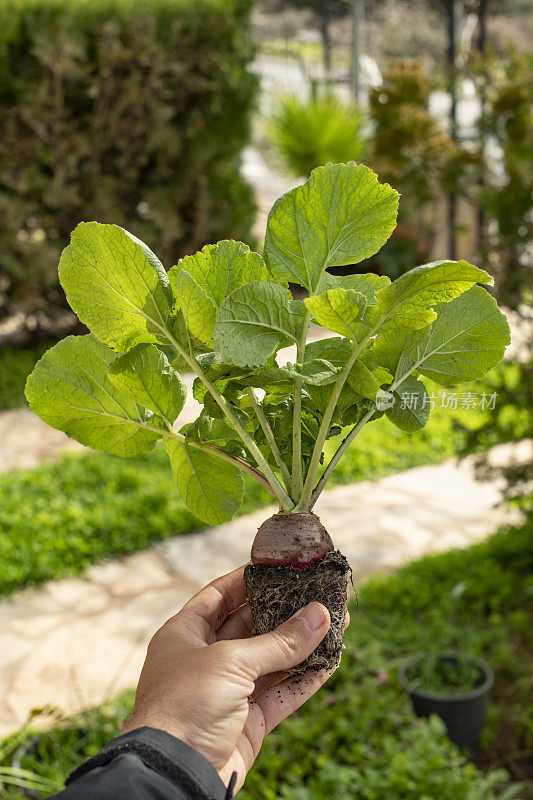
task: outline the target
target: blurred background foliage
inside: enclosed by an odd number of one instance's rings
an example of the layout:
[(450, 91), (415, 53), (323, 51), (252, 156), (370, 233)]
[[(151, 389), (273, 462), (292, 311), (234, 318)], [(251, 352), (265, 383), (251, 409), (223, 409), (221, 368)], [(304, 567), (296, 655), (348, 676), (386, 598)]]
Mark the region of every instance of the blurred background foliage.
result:
[[(446, 201), (452, 192), (458, 200), (458, 256), (481, 263), (495, 274), (497, 298), (515, 310), (532, 296), (531, 237), (533, 222), (532, 116), (533, 58), (525, 44), (533, 29), (533, 14), (523, 0), (492, 0), (489, 5), (487, 45), (482, 56), (475, 46), (475, 2), (465, 6), (456, 67), (460, 95), (474, 100), (479, 118), (467, 136), (453, 134), (447, 120), (446, 15), (442, 0), (386, 0), (378, 5), (358, 0), (365, 12), (360, 62), (363, 84), (356, 103), (350, 85), (353, 2), (322, 0), (109, 0), (0, 0), (4, 21), (0, 33), (0, 320), (18, 311), (31, 318), (37, 312), (49, 317), (66, 306), (56, 275), (58, 256), (77, 221), (91, 219), (120, 223), (153, 246), (167, 266), (206, 243), (230, 236), (253, 244), (254, 192), (242, 175), (242, 148), (254, 142), (278, 175), (303, 179), (319, 164), (353, 159), (367, 163), (402, 194), (398, 229), (380, 253), (357, 269), (378, 271), (394, 278), (413, 266), (446, 254)], [(301, 73), (298, 88), (288, 90), (286, 77), (269, 87), (270, 76), (292, 62)]]
[(501, 156), (499, 174), (494, 175), (494, 167), (488, 159), (482, 160), (481, 186), (479, 192), (479, 203), (487, 218), (480, 247), (481, 255), (490, 271), (496, 274), (501, 300), (513, 309), (526, 299), (531, 303), (533, 292), (532, 246), (533, 230), (533, 53), (519, 54), (513, 50), (501, 58), (493, 51), (485, 61), (474, 61), (474, 70), (480, 90), (486, 94), (487, 101), (480, 122), (480, 130), (484, 139), (497, 143)]
[(96, 219), (123, 225), (154, 247), (169, 268), (180, 256), (227, 235), (248, 241), (255, 208), (251, 190), (239, 174), (240, 153), (249, 135), (250, 111), (258, 81), (248, 69), (254, 50), (249, 33), (250, 0), (2, 0), (0, 35), (0, 288), (5, 313), (15, 301), (30, 313), (64, 304), (57, 280), (58, 257), (78, 221)]

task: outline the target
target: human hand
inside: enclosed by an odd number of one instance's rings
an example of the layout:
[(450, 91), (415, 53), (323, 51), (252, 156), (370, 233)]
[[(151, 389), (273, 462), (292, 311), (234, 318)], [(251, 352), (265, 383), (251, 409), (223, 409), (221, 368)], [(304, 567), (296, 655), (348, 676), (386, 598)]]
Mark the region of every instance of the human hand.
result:
[(190, 745), (214, 766), (224, 783), (228, 783), (233, 771), (238, 772), (236, 791), (241, 787), (266, 735), (308, 699), (325, 683), (331, 672), (309, 670), (303, 675), (287, 678), (285, 670), (302, 662), (317, 646), (329, 630), (330, 618), (327, 608), (318, 603), (311, 603), (272, 632), (252, 637), (252, 617), (246, 598), (243, 566), (207, 585), (156, 632), (150, 643), (137, 690), (133, 713), (123, 732), (146, 726), (164, 730)]

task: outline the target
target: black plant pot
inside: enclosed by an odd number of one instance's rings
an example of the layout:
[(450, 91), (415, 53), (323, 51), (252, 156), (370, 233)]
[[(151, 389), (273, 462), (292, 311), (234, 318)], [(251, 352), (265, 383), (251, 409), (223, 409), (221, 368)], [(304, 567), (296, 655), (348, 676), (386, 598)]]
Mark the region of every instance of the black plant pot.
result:
[[(445, 694), (433, 693), (415, 688), (407, 677), (409, 669), (421, 663), (430, 654), (423, 654), (404, 664), (399, 671), (399, 681), (410, 695), (414, 710), (418, 717), (427, 717), (431, 714), (435, 714), (441, 718), (446, 726), (449, 739), (458, 746), (473, 749), (476, 745), (485, 720), (487, 698), (494, 681), (494, 674), (489, 665), (479, 659), (469, 657), (467, 660), (479, 670), (481, 684), (475, 689), (465, 693)], [(439, 660), (444, 663), (457, 664), (457, 656), (450, 654), (443, 654)]]

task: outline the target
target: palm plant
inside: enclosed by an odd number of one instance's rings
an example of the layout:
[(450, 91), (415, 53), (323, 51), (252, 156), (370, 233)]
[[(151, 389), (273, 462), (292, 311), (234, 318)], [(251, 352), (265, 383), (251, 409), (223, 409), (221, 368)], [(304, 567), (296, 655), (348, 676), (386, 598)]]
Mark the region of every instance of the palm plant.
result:
[(293, 94), (283, 94), (279, 96), (265, 131), (270, 151), (270, 157), (278, 168), (297, 178), (308, 177), (313, 169), (329, 162), (363, 161), (369, 145), (364, 115), (353, 102), (344, 100), (330, 90), (320, 91), (314, 87), (309, 97), (303, 97)]

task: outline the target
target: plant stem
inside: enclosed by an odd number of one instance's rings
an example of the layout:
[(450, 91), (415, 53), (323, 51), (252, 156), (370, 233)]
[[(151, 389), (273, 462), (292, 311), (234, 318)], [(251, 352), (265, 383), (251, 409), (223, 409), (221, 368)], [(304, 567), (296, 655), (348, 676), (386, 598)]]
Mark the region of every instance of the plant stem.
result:
[(366, 337), (361, 344), (354, 347), (352, 354), (347, 361), (340, 376), (333, 386), (333, 390), (324, 413), (313, 451), (307, 474), (298, 505), (298, 510), (303, 511), (308, 510), (324, 444), (328, 434), (331, 422), (339, 397), (348, 375), (363, 346), (366, 342)]
[(307, 510), (310, 503), (314, 485), (320, 464), (320, 460), (331, 422), (341, 391), (356, 360), (365, 346), (375, 333), (380, 323), (377, 323), (359, 343), (354, 343), (354, 349), (335, 384), (323, 416), (312, 455), (311, 460), (297, 510)]
[(228, 403), (205, 374), (195, 358), (188, 353), (177, 341), (167, 329), (162, 329), (168, 339), (177, 351), (196, 374), (213, 397), (234, 429), (239, 435), (263, 471), (280, 503), (282, 510), (290, 511), (295, 505), (286, 490), (275, 474), (252, 438), (233, 414)]
[(247, 392), (259, 422), (267, 440), (275, 460), (281, 472), (286, 489), (290, 492), (290, 476), (289, 471), (285, 463), (269, 422), (254, 392), (252, 387), (248, 387)]
[(144, 429), (150, 430), (168, 438), (172, 438), (190, 447), (215, 456), (235, 466), (242, 471), (248, 474), (260, 483), (280, 502), (280, 499), (271, 485), (263, 473), (238, 456), (228, 453), (222, 449), (215, 446), (200, 442), (196, 442), (192, 440), (187, 441), (183, 435), (177, 432), (166, 418), (165, 421), (169, 431), (165, 431), (145, 423), (135, 421), (135, 424)]
[[(260, 483), (280, 502), (272, 486), (262, 472), (251, 465), (246, 461), (237, 456), (230, 454), (214, 445), (204, 445), (199, 448), (216, 456), (236, 466), (244, 472), (248, 474)], [(200, 443), (189, 442), (189, 446), (198, 446)]]
[[(292, 446), (292, 464), (291, 485), (290, 490), (292, 498), (297, 498), (301, 495), (303, 482), (301, 448), (301, 420), (302, 378), (297, 378), (294, 384), (294, 392)], [(307, 309), (302, 325), (299, 340), (297, 344), (297, 355), (296, 362), (303, 365), (308, 330), (311, 319), (311, 313)]]
[(346, 450), (365, 424), (371, 419), (375, 412), (375, 409), (371, 409), (367, 413), (352, 429), (348, 435), (343, 440), (330, 461), (316, 487), (312, 495), (309, 510), (312, 510), (313, 507), (324, 488), (332, 473)]

